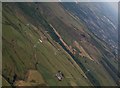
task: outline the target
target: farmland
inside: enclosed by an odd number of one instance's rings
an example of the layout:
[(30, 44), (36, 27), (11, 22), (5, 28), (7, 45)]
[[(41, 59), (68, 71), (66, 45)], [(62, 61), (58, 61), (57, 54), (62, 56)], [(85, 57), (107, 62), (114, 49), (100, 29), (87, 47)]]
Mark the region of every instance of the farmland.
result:
[[(9, 85), (10, 86), (102, 86), (100, 85), (106, 86), (110, 85), (113, 86), (118, 85), (119, 78), (117, 75), (117, 62), (113, 53), (112, 52), (111, 48), (108, 47), (107, 43), (102, 40), (91, 32), (82, 21), (77, 19), (76, 16), (72, 15), (71, 11), (69, 11), (60, 3), (3, 3), (2, 18), (2, 55), (3, 59), (2, 66), (2, 70), (3, 86)], [(59, 81), (55, 74), (60, 70), (65, 76), (62, 81)], [(15, 8), (14, 10), (11, 8)]]

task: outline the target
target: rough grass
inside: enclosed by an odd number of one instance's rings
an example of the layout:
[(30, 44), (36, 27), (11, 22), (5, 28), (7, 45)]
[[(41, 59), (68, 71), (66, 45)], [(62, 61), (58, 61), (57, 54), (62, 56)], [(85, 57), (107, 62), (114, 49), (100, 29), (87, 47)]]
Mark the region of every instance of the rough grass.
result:
[[(17, 17), (12, 14), (14, 13), (11, 13), (11, 14), (6, 11), (9, 7), (2, 7), (6, 10), (3, 10), (3, 30), (2, 28), (3, 37), (2, 35), (3, 40), (3, 44), (2, 48), (3, 50), (3, 70), (2, 72), (4, 77), (5, 77), (10, 80), (6, 80), (9, 82), (13, 85), (13, 83), (14, 75), (17, 74), (17, 80), (24, 80), (26, 72), (31, 69), (35, 69), (39, 71), (37, 72), (40, 72), (47, 85), (51, 86), (64, 85), (68, 86), (69, 85), (69, 79), (67, 78), (60, 82), (58, 80), (55, 76), (56, 72), (59, 70), (61, 70), (64, 74), (66, 76), (73, 76), (73, 79), (70, 79), (75, 82), (76, 82), (77, 78), (80, 77), (82, 81), (81, 82), (82, 85), (89, 85), (87, 81), (84, 79), (82, 77), (80, 73), (81, 73), (81, 68), (78, 69), (74, 66), (78, 66), (75, 63), (73, 67), (74, 60), (71, 64), (71, 62), (67, 59), (72, 59), (60, 46), (55, 43), (54, 42), (52, 38), (49, 38), (54, 45), (54, 46), (47, 40), (43, 40), (43, 43), (40, 43), (39, 40), (40, 39), (42, 35), (39, 35), (38, 31), (41, 32), (37, 29), (36, 31), (32, 26), (32, 24), (30, 24), (30, 26), (25, 25), (28, 23), (24, 24), (23, 23), (25, 22), (19, 21), (21, 20)], [(60, 48), (60, 51), (58, 51), (55, 47), (59, 46)], [(6, 20), (8, 23), (9, 24), (4, 23)], [(55, 56), (55, 52), (57, 53)], [(33, 46), (35, 45), (36, 47)], [(79, 86), (79, 81), (78, 84)]]

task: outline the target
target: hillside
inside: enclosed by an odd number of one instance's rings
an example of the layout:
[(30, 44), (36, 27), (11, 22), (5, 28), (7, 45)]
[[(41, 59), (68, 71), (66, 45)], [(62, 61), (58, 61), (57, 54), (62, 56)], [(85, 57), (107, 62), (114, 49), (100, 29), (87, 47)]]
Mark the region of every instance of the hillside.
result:
[[(2, 67), (3, 86), (9, 85), (14, 86), (114, 86), (119, 84), (119, 79), (117, 71), (117, 60), (112, 50), (106, 42), (102, 40), (97, 36), (92, 33), (82, 21), (77, 19), (77, 16), (71, 15), (71, 10), (67, 10), (61, 3), (27, 3), (3, 3), (2, 18), (2, 56), (3, 58)], [(60, 72), (62, 72), (63, 78), (61, 81), (55, 75)]]

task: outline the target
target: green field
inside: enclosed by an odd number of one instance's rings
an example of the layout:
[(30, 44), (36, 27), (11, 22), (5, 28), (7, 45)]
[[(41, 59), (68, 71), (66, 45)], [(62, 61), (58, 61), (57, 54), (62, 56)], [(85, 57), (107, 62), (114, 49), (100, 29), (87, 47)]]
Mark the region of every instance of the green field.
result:
[[(32, 3), (3, 3), (2, 20), (2, 43), (3, 41), (2, 48), (2, 61), (3, 59), (2, 65), (3, 69), (2, 67), (3, 86), (10, 85), (12, 86), (17, 85), (16, 80), (19, 84), (22, 80), (23, 85), (30, 85), (38, 86), (42, 85), (49, 86), (74, 86), (72, 85), (81, 86), (92, 86), (92, 85), (96, 86), (105, 85), (103, 86), (109, 85), (113, 86), (116, 85), (116, 81), (109, 73), (101, 62), (102, 61), (109, 66), (112, 66), (109, 68), (117, 68), (117, 65), (112, 58), (109, 59), (113, 60), (111, 62), (107, 61), (109, 57), (105, 56), (104, 58), (105, 53), (111, 53), (106, 51), (105, 47), (104, 43), (95, 36), (93, 36), (90, 32), (85, 26), (84, 24), (74, 18), (66, 11), (64, 9), (60, 4), (56, 3), (41, 3), (37, 5), (38, 4)], [(59, 34), (62, 40), (66, 43), (68, 47), (71, 46), (77, 50), (77, 52), (81, 52), (73, 43), (74, 41), (78, 41), (78, 42), (91, 57), (94, 61), (90, 60), (90, 58), (83, 57), (77, 54), (74, 55), (61, 41), (57, 33)], [(26, 74), (31, 70), (35, 70), (37, 75), (41, 75), (42, 76), (41, 80), (43, 80), (37, 83), (33, 81), (29, 83), (26, 79)], [(55, 75), (58, 71), (62, 71), (65, 76), (65, 78), (61, 81), (59, 81)], [(57, 32), (56, 34), (53, 30), (53, 29), (49, 24), (52, 24)], [(81, 40), (82, 35), (83, 35), (87, 36)], [(15, 7), (15, 10), (11, 9)]]

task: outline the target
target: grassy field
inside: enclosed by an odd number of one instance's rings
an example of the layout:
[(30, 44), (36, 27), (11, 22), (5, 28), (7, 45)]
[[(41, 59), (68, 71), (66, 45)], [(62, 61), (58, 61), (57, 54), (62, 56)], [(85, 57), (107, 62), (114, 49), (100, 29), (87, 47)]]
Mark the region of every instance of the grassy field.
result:
[[(71, 86), (76, 85), (76, 86), (107, 85), (116, 85), (115, 81), (113, 79), (109, 73), (100, 62), (102, 60), (102, 56), (105, 51), (101, 43), (99, 42), (95, 36), (91, 36), (89, 32), (84, 26), (81, 22), (72, 17), (71, 16), (60, 4), (56, 3), (42, 3), (38, 4), (32, 3), (3, 3), (3, 11), (2, 26), (3, 24), (2, 33), (2, 43), (3, 41), (2, 47), (3, 63), (2, 61), (3, 68), (2, 72), (3, 80), (3, 85), (27, 85), (25, 86), (31, 85), (38, 86), (42, 85), (49, 86)], [(75, 55), (70, 54), (65, 48), (65, 46), (62, 46), (58, 37), (49, 24), (53, 25), (55, 29), (61, 37), (64, 42), (69, 46), (75, 47), (78, 51), (79, 52), (83, 52), (85, 53), (85, 57), (83, 57), (77, 54)], [(59, 81), (55, 75), (58, 71), (62, 71), (65, 76), (65, 78), (61, 81)], [(73, 44), (75, 40), (76, 41), (77, 41), (82, 48), (82, 49)], [(28, 79), (26, 81), (26, 74), (29, 73)], [(101, 46), (97, 45), (97, 47), (96, 44), (100, 44)], [(12, 8), (16, 8), (13, 11)], [(114, 62), (113, 65), (117, 65)], [(81, 36), (83, 36), (84, 34), (85, 38)], [(110, 63), (109, 65), (112, 67)], [(104, 51), (103, 53), (100, 52)]]
[[(50, 86), (65, 85), (67, 86), (70, 85), (71, 81), (75, 82), (78, 85), (89, 85), (89, 81), (84, 79), (81, 74), (84, 74), (81, 69), (72, 59), (62, 48), (59, 44), (56, 43), (49, 37), (46, 39), (41, 40), (44, 42), (39, 42), (39, 39), (41, 39), (41, 37), (47, 37), (42, 35), (44, 34), (38, 29), (33, 28), (33, 25), (29, 23), (22, 22), (18, 17), (16, 17), (14, 13), (8, 12), (9, 11), (9, 7), (2, 7), (4, 8), (3, 13), (3, 33), (2, 31), (3, 37), (3, 47), (2, 45), (3, 51), (3, 69), (2, 74), (3, 72), (3, 77), (5, 77), (7, 81), (13, 85), (14, 76), (17, 75), (16, 80), (21, 80), (25, 80), (25, 74), (30, 70), (35, 69), (42, 75), (44, 80), (45, 80), (46, 84)], [(61, 71), (64, 73), (65, 77), (65, 78), (63, 81), (59, 82), (55, 75), (59, 69)], [(51, 42), (55, 45), (53, 46), (50, 42), (48, 41), (53, 41)], [(56, 47), (59, 47), (59, 52), (58, 50)], [(81, 82), (78, 81), (80, 78)], [(30, 24), (28, 25), (27, 25), (28, 23)], [(24, 85), (24, 81), (23, 82)]]

